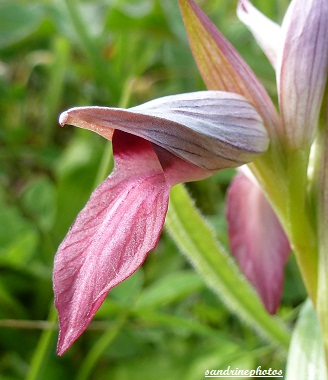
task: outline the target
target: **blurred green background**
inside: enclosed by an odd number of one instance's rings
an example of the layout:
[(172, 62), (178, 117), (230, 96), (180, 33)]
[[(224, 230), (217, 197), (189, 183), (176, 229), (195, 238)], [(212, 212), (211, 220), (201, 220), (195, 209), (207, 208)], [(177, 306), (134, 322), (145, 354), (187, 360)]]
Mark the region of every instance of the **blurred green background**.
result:
[[(104, 173), (109, 174), (108, 155), (110, 144), (94, 133), (70, 127), (60, 128), (57, 121), (60, 113), (69, 107), (86, 105), (131, 106), (165, 95), (205, 89), (191, 54), (176, 0), (100, 0), (92, 1), (62, 0), (14, 1), (0, 1), (0, 380), (41, 379), (188, 380), (203, 379), (206, 369), (245, 368), (284, 368), (286, 354), (264, 342), (230, 313), (193, 270), (164, 231), (157, 249), (149, 255), (144, 265), (130, 279), (111, 291), (89, 328), (63, 357), (56, 357), (57, 324), (54, 309), (51, 277), (54, 256), (58, 245)], [(274, 71), (235, 14), (236, 0), (203, 0), (198, 3), (239, 51), (258, 75), (275, 99)], [(234, 171), (224, 171), (204, 181), (187, 185), (198, 206), (212, 223), (219, 238), (228, 246), (224, 216), (224, 195)], [(283, 301), (279, 315), (292, 324), (305, 295), (294, 261), (288, 262)], [(280, 21), (288, 4), (287, 0), (253, 2), (275, 20)]]

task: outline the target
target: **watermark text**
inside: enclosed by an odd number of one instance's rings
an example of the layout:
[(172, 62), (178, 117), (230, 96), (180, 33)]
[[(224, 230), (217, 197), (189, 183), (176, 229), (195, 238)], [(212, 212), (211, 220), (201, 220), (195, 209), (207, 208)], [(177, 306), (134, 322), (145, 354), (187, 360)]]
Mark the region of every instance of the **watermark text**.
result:
[(283, 378), (283, 370), (279, 369), (272, 369), (271, 367), (267, 369), (262, 369), (261, 365), (254, 369), (246, 369), (232, 368), (229, 366), (225, 369), (207, 369), (205, 372), (205, 378), (251, 378), (249, 377), (256, 378)]

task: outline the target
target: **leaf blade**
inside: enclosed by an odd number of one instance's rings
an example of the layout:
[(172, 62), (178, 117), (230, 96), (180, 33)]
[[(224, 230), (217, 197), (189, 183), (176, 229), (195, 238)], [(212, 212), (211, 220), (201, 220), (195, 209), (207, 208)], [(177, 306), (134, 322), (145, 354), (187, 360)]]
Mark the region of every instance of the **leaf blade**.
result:
[(231, 258), (215, 239), (213, 232), (210, 227), (206, 224), (199, 213), (194, 206), (187, 192), (181, 184), (171, 189), (170, 203), (165, 226), (171, 235), (176, 244), (195, 268), (202, 276), (207, 284), (225, 303), (229, 309), (267, 339), (281, 345), (282, 347), (287, 348), (289, 343), (289, 334), (285, 326), (283, 326), (279, 320), (269, 315), (254, 291), (242, 275)]

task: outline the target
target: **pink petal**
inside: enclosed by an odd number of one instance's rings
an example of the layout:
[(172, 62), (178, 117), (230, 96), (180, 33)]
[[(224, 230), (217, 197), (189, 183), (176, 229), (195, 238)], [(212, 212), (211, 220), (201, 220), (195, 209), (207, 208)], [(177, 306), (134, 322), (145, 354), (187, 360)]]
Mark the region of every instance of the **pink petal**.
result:
[(229, 234), (231, 250), (246, 277), (255, 288), (259, 294), (265, 306), (270, 313), (274, 314), (279, 306), (283, 285), (284, 269), (290, 250), (289, 242), (274, 212), (262, 192), (259, 186), (255, 184), (243, 174), (239, 174), (233, 181), (228, 192), (227, 209), (228, 230)]
[(240, 20), (247, 26), (254, 36), (257, 42), (267, 56), (273, 67), (277, 66), (276, 65), (277, 53), (280, 46), (281, 38), (281, 30), (280, 26), (268, 18), (254, 7), (250, 1), (246, 0), (239, 0), (237, 10), (237, 14)]
[(115, 160), (115, 171), (93, 193), (85, 208), (81, 211), (56, 254), (53, 279), (54, 283), (55, 303), (59, 314), (60, 330), (57, 354), (62, 355), (83, 332), (102, 303), (110, 289), (124, 280), (137, 270), (157, 243), (163, 226), (167, 210), (170, 185), (166, 181), (162, 168), (150, 143), (138, 137), (115, 130), (113, 141)]
[(285, 134), (290, 147), (296, 149), (309, 146), (313, 141), (317, 128), (319, 115), (327, 77), (328, 63), (328, 0), (293, 0), (290, 5), (283, 21), (282, 28), (284, 41), (277, 64), (277, 78), (279, 101)]

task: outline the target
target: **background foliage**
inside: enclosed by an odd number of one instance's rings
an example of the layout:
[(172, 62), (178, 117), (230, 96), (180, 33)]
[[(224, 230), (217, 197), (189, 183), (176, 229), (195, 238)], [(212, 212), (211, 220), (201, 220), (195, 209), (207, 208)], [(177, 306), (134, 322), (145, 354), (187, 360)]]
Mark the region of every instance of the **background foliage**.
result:
[[(74, 0), (50, 0), (22, 1), (0, 1), (0, 297), (0, 378), (4, 380), (23, 379), (144, 379), (177, 379), (194, 380), (203, 378), (206, 369), (245, 368), (285, 368), (286, 353), (257, 336), (230, 313), (193, 270), (165, 231), (156, 250), (149, 255), (144, 265), (129, 279), (111, 292), (90, 327), (61, 359), (55, 355), (57, 332), (56, 315), (52, 307), (53, 299), (51, 277), (54, 253), (70, 225), (87, 200), (92, 190), (110, 170), (107, 163), (111, 144), (91, 132), (68, 127), (61, 129), (57, 123), (59, 113), (72, 106), (93, 105), (130, 106), (164, 95), (204, 89), (189, 49), (177, 1), (143, 0), (99, 0), (90, 2)], [(198, 2), (248, 62), (275, 98), (274, 71), (235, 15), (236, 1), (204, 0)], [(208, 218), (220, 239), (228, 246), (224, 216), (224, 193), (235, 171), (224, 171), (206, 180), (187, 185), (198, 206)], [(283, 301), (278, 315), (292, 325), (305, 295), (295, 264), (292, 257), (288, 264)], [(279, 22), (287, 6), (287, 0), (255, 3), (269, 16)]]

